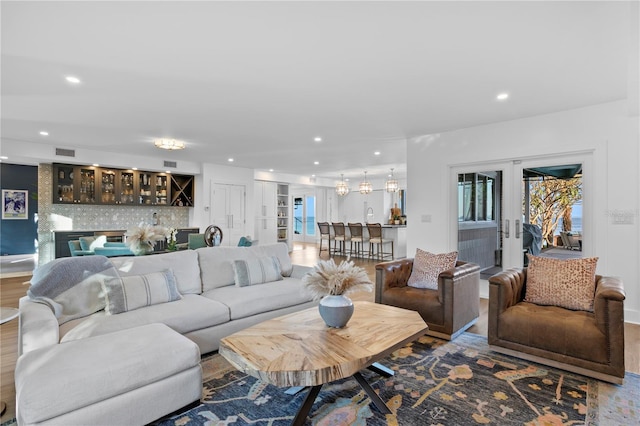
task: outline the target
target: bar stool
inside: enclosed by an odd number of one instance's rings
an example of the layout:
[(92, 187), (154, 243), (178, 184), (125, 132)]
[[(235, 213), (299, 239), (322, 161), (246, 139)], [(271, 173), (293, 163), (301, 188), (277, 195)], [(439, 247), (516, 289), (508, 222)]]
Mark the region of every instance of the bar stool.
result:
[(319, 255), (323, 250), (323, 241), (327, 241), (327, 248), (323, 251), (328, 251), (331, 255), (331, 244), (332, 236), (330, 233), (330, 224), (327, 222), (318, 222), (318, 224), (320, 235), (320, 240)]
[[(351, 243), (350, 248), (350, 253), (360, 257), (364, 257), (364, 248), (363, 246), (366, 241), (363, 235), (363, 225), (360, 223), (348, 223), (348, 225), (351, 237), (350, 238)], [(353, 248), (355, 242), (355, 253)]]
[[(338, 253), (345, 255), (346, 243), (350, 238), (346, 235), (345, 226), (343, 222), (333, 222), (332, 224), (334, 231), (334, 245), (333, 254)], [(336, 246), (339, 244), (340, 248), (339, 251)]]
[[(382, 260), (386, 257), (394, 258), (394, 243), (392, 239), (384, 239), (382, 236), (382, 227), (380, 223), (373, 224), (367, 224), (367, 227), (369, 235), (369, 256), (373, 258), (374, 256), (374, 248), (377, 248), (377, 254), (376, 259)], [(391, 252), (383, 252), (383, 244), (390, 243), (391, 245)]]

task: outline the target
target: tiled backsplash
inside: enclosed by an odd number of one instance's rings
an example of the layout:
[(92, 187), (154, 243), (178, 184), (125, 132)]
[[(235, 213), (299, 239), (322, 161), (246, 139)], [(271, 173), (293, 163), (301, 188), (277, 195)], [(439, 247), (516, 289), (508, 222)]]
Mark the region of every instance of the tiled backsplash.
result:
[(38, 168), (38, 242), (39, 264), (41, 265), (53, 259), (55, 250), (53, 231), (60, 230), (125, 230), (142, 223), (152, 223), (153, 213), (157, 213), (159, 225), (175, 228), (189, 226), (189, 208), (179, 207), (138, 206), (134, 207), (119, 205), (80, 205), (52, 204), (52, 197), (53, 184), (52, 179), (53, 168), (51, 164), (40, 164)]

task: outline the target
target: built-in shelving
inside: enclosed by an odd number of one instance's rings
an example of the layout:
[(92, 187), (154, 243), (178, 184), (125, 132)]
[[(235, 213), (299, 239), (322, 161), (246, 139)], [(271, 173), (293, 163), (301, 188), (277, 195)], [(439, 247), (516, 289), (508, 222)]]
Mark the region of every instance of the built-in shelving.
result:
[(194, 202), (194, 176), (165, 173), (84, 166), (61, 164), (53, 164), (53, 203), (60, 204), (84, 204), (123, 205), (183, 206), (192, 207)]
[(290, 246), (290, 240), (289, 236), (290, 232), (289, 228), (290, 224), (289, 188), (288, 184), (279, 183), (277, 186), (277, 236), (278, 242), (283, 242)]

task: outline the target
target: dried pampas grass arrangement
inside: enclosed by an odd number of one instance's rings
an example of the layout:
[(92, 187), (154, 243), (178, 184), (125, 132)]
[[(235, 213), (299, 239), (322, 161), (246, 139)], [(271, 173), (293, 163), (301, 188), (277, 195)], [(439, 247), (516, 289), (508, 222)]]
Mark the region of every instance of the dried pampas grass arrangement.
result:
[(314, 270), (306, 274), (301, 280), (316, 301), (328, 295), (343, 295), (358, 291), (372, 291), (373, 285), (364, 269), (354, 265), (353, 261), (342, 261), (340, 265), (336, 265), (335, 260), (331, 259), (327, 261), (320, 261), (314, 268)]

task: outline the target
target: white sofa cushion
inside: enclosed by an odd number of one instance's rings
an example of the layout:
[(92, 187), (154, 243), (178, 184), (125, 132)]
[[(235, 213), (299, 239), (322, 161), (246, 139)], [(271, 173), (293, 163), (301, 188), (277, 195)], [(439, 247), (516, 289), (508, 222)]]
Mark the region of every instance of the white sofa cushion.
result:
[(202, 288), (203, 292), (230, 285), (235, 283), (235, 278), (233, 264), (234, 260), (249, 260), (264, 257), (274, 256), (279, 260), (282, 277), (290, 277), (293, 270), (293, 266), (288, 251), (288, 246), (284, 243), (271, 244), (246, 247), (205, 247), (197, 249), (198, 258), (200, 265)]
[(216, 247), (205, 247), (194, 250), (197, 254), (200, 267), (201, 279), (204, 292), (217, 288), (235, 284), (235, 278), (233, 266), (233, 262), (237, 260), (247, 260), (256, 259), (257, 257), (251, 247), (234, 247), (218, 246)]
[[(188, 339), (172, 331), (162, 324), (153, 324), (67, 344), (54, 345), (29, 352), (18, 359), (16, 369), (16, 396), (18, 403), (18, 418), (21, 424), (34, 424), (52, 419), (54, 424), (68, 424), (54, 419), (73, 411), (155, 383), (198, 366), (200, 362), (200, 352), (197, 345)], [(86, 419), (86, 424), (94, 424), (97, 422)], [(144, 402), (140, 402), (140, 408), (144, 408)]]
[(201, 294), (202, 288), (198, 259), (198, 255), (192, 250), (183, 250), (170, 253), (151, 255), (110, 258), (112, 263), (116, 268), (120, 276), (141, 275), (165, 270), (169, 268), (172, 269), (176, 278), (178, 289), (181, 294)]
[(293, 269), (293, 267), (289, 253), (288, 245), (285, 243), (277, 243), (273, 244), (268, 244), (255, 246), (251, 246), (251, 248), (257, 256), (261, 257), (266, 256), (276, 256), (280, 262), (281, 272), (284, 277), (290, 277)]
[(312, 297), (306, 290), (299, 279), (289, 278), (284, 278), (283, 280), (263, 284), (255, 286), (241, 287), (237, 287), (233, 285), (217, 288), (206, 292), (201, 296), (223, 303), (230, 308), (231, 321), (262, 313), (292, 306), (312, 301)]
[(229, 321), (230, 316), (228, 307), (221, 303), (198, 295), (183, 295), (183, 299), (168, 303), (154, 305), (116, 315), (107, 315), (103, 310), (88, 317), (66, 323), (60, 329), (61, 342), (65, 342), (110, 333), (116, 331), (153, 323), (163, 323), (183, 335), (192, 331), (214, 326)]
[(105, 310), (107, 314), (111, 315), (129, 311), (156, 304), (169, 302), (181, 299), (181, 296), (177, 289), (176, 280), (171, 268), (161, 272), (157, 272), (141, 275), (117, 277), (106, 280), (101, 283), (106, 297), (106, 303)]

